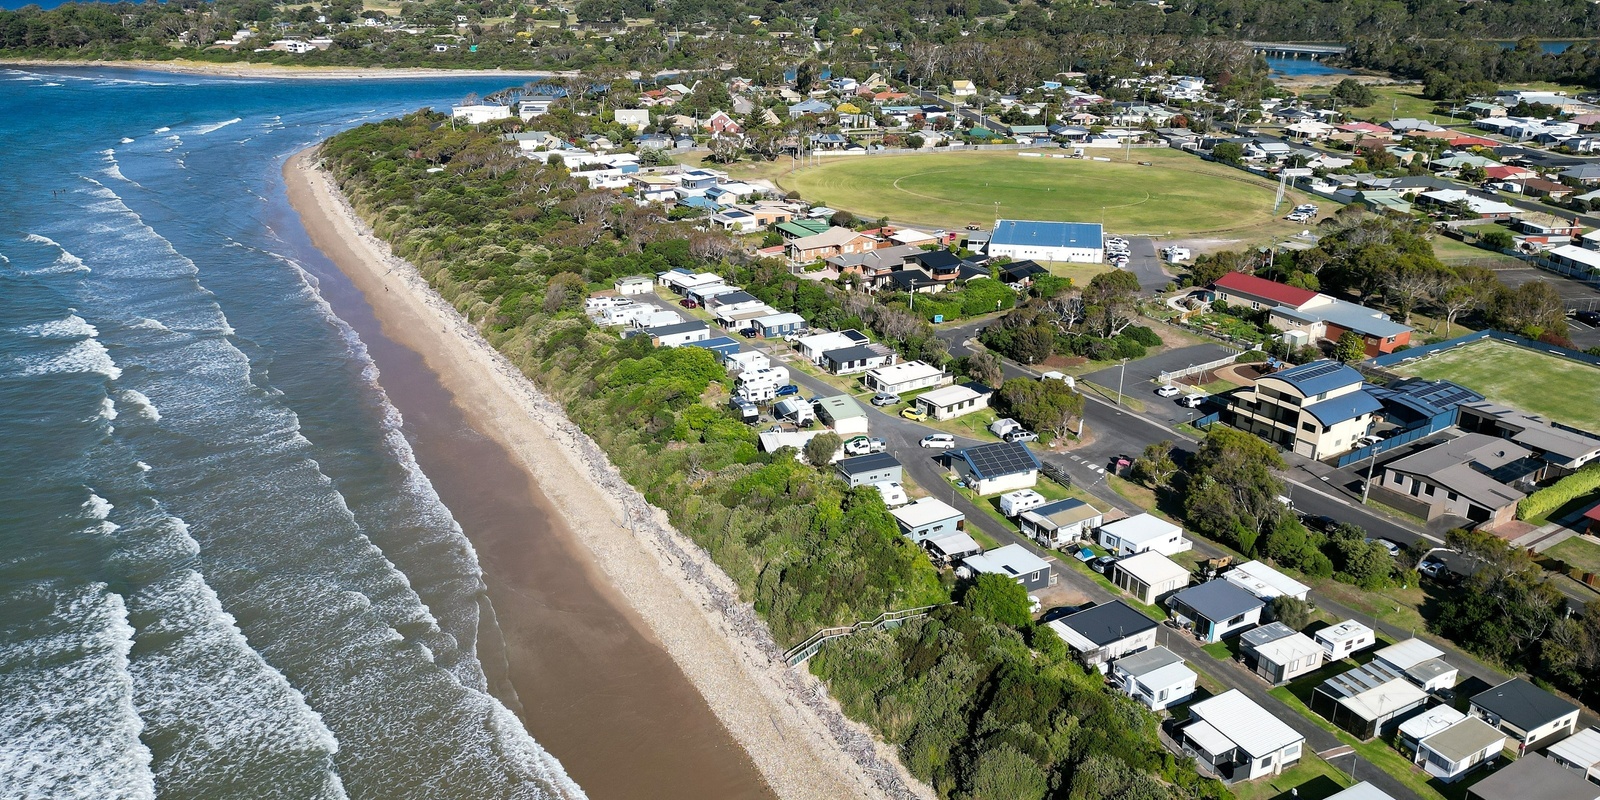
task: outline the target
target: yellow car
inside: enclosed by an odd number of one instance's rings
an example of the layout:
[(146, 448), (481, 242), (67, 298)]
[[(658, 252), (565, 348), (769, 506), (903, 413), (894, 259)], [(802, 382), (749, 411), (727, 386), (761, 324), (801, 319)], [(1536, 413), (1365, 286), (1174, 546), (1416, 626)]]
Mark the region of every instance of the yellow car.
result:
[(918, 422), (925, 421), (928, 417), (927, 413), (918, 406), (910, 406), (902, 411), (900, 415), (904, 418)]

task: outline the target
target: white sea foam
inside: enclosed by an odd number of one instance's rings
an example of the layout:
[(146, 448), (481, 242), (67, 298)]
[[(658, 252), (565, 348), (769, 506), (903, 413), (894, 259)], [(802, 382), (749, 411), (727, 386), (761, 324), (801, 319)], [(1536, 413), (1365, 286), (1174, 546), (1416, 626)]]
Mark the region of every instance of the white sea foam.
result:
[(83, 502), (81, 508), (86, 511), (91, 519), (106, 521), (115, 506), (108, 501), (96, 494), (91, 490), (88, 499)]
[(116, 420), (118, 414), (114, 402), (111, 398), (107, 397), (102, 399), (101, 406), (97, 414), (98, 418), (108, 421)]
[(138, 469), (142, 472), (147, 472), (152, 469), (150, 465), (142, 461), (138, 461), (134, 463)]
[(0, 775), (5, 775), (6, 797), (21, 800), (68, 800), (110, 798), (142, 800), (156, 796), (151, 751), (140, 738), (144, 725), (134, 707), (132, 681), (128, 666), (134, 636), (122, 598), (100, 583), (76, 585), (52, 582), (16, 588), (5, 600), (49, 609), (27, 635), (0, 642), (0, 673), (6, 674), (6, 690), (0, 693)]
[(16, 333), (43, 339), (75, 339), (98, 336), (98, 330), (81, 317), (74, 313), (70, 313), (66, 318), (21, 326), (13, 329)]
[(136, 320), (128, 324), (128, 328), (164, 331), (171, 331), (168, 327), (159, 321), (152, 318), (145, 317), (141, 317)]
[(221, 122), (204, 125), (197, 127), (192, 132), (198, 135), (205, 135), (238, 122), (242, 121), (241, 118), (236, 117)]
[(165, 133), (171, 130), (171, 128), (164, 126), (156, 129), (152, 132), (159, 134), (160, 133)]
[(86, 273), (91, 271), (78, 256), (68, 251), (61, 245), (48, 237), (31, 233), (24, 236), (25, 241), (55, 248), (58, 252), (57, 257), (50, 267), (33, 271), (37, 274), (56, 274), (82, 272)]
[(159, 410), (153, 405), (146, 395), (136, 390), (124, 389), (117, 394), (119, 398), (145, 419), (154, 422), (159, 421), (161, 417)]
[(136, 182), (129, 179), (121, 172), (120, 166), (115, 157), (115, 150), (111, 149), (100, 151), (108, 163), (108, 167), (103, 172), (107, 175), (136, 186), (141, 185)]
[(122, 137), (119, 141), (120, 143), (125, 144), (133, 143), (135, 140), (131, 138), (127, 137)]
[(22, 366), (19, 374), (25, 376), (61, 374), (96, 373), (113, 380), (119, 378), (123, 372), (114, 363), (105, 347), (96, 338), (87, 338), (75, 342), (64, 351), (30, 359), (16, 359)]

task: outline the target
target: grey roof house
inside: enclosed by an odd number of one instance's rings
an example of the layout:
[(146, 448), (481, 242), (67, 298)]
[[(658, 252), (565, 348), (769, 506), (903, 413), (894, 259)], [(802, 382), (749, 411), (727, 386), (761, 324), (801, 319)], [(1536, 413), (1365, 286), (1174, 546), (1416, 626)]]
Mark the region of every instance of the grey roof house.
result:
[(1515, 678), (1472, 697), (1470, 713), (1505, 731), (1518, 745), (1518, 751), (1524, 753), (1540, 742), (1552, 737), (1575, 734), (1579, 711), (1578, 706), (1536, 686), (1525, 679)]
[(900, 483), (903, 478), (903, 466), (894, 456), (887, 453), (879, 453), (843, 459), (835, 463), (835, 469), (851, 487), (887, 482)]
[(1149, 617), (1121, 601), (1117, 600), (1084, 609), (1048, 623), (1075, 652), (1085, 665), (1104, 669), (1103, 665), (1110, 661), (1151, 648), (1155, 645), (1157, 623)]
[(1173, 595), (1167, 604), (1180, 624), (1188, 624), (1204, 642), (1216, 642), (1234, 633), (1256, 626), (1259, 622), (1265, 601), (1225, 580), (1214, 580), (1183, 590)]

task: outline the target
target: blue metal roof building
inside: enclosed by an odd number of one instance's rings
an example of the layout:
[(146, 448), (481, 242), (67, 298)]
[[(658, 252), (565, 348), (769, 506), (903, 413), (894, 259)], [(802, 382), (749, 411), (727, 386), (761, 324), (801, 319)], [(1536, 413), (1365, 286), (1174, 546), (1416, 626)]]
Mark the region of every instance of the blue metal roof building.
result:
[(1104, 258), (1103, 231), (1101, 224), (999, 219), (989, 241), (988, 254), (994, 257), (1008, 256), (1016, 260), (1027, 259), (1062, 262), (1098, 263)]
[(1363, 381), (1362, 375), (1352, 367), (1331, 360), (1319, 360), (1272, 374), (1271, 378), (1284, 381), (1295, 387), (1304, 397), (1311, 397)]

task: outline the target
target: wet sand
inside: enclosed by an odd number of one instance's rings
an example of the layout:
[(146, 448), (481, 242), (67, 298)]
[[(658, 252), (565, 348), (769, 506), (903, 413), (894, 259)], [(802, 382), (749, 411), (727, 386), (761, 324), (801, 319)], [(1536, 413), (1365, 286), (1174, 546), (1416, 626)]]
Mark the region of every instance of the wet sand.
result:
[[(503, 638), (503, 679), (521, 701), (516, 709), (532, 733), (593, 797), (754, 798), (932, 797), (931, 789), (909, 780), (887, 749), (842, 717), (809, 676), (786, 667), (765, 629), (722, 573), (619, 477), (602, 452), (427, 286), (419, 274), (367, 233), (306, 151), (283, 168), (291, 199), (313, 241), (355, 285), (348, 303), (368, 310), (334, 308), (364, 334), (377, 327), (385, 340), (369, 344), (423, 465), (478, 550)], [(493, 663), (492, 642), (485, 642), (484, 661)]]
[(393, 67), (300, 66), (238, 62), (228, 63), (176, 60), (164, 61), (61, 59), (7, 59), (0, 62), (0, 66), (105, 68), (134, 69), (183, 74), (241, 78), (282, 78), (336, 80), (357, 78), (366, 79), (408, 79), (442, 77), (498, 76), (533, 79), (577, 75), (576, 71), (560, 72), (543, 70), (457, 69), (409, 67)]

